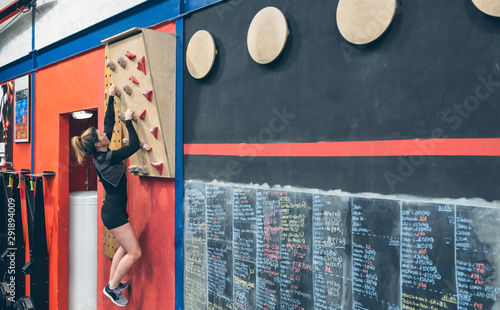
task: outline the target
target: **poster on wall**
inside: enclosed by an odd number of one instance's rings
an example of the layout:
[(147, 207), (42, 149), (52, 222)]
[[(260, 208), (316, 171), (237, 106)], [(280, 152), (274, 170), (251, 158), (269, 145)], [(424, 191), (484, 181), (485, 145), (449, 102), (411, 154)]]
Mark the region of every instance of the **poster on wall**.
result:
[(30, 100), (29, 75), (26, 75), (15, 80), (15, 92), (14, 129), (14, 140), (16, 143), (23, 142), (29, 142), (29, 130), (30, 108), (29, 102)]
[(0, 154), (0, 166), (12, 166), (12, 122), (14, 99), (14, 81), (8, 81), (0, 85)]

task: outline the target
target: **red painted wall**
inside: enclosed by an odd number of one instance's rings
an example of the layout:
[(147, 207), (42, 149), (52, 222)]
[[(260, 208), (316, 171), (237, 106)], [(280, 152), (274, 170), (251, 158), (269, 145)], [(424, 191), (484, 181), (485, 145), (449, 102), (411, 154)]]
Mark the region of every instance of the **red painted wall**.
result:
[[(128, 182), (128, 210), (130, 217), (130, 221), (134, 228), (139, 240), (143, 254), (141, 258), (132, 268), (126, 278), (131, 284), (131, 289), (124, 295), (130, 300), (127, 308), (140, 310), (149, 309), (175, 309), (175, 180), (133, 176), (129, 174), (127, 178)], [(109, 282), (109, 271), (112, 261), (102, 255), (102, 224), (99, 219), (98, 232), (98, 282), (97, 309), (109, 309), (114, 306), (109, 299), (102, 294), (102, 288)], [(159, 31), (175, 33), (175, 23), (164, 23), (152, 28)], [(99, 121), (101, 127), (104, 121), (100, 118), (105, 114), (100, 112)]]
[[(142, 177), (127, 175), (129, 186), (128, 192), (129, 196), (128, 208), (131, 222), (137, 234), (142, 250), (143, 256), (131, 269), (125, 279), (131, 283), (131, 289), (125, 295), (130, 302), (126, 309), (175, 309), (175, 255), (174, 232), (175, 228), (174, 187), (174, 182), (170, 180)], [(97, 309), (110, 309), (114, 306), (109, 299), (102, 294), (102, 288), (108, 283), (111, 260), (102, 255), (102, 224), (99, 223), (98, 275)]]
[(69, 177), (69, 143), (70, 135), (69, 131), (70, 113), (77, 110), (102, 108), (104, 97), (104, 68), (103, 61), (105, 51), (101, 48), (43, 69), (35, 73), (35, 172), (41, 172), (47, 170), (56, 172), (56, 176), (47, 178), (44, 184), (46, 217), (49, 257), (49, 294), (50, 309), (66, 309), (68, 298), (67, 282), (68, 278), (68, 231)]
[[(35, 172), (41, 172), (45, 170), (56, 171), (56, 176), (47, 179), (45, 183), (45, 200), (49, 255), (50, 283), (50, 309), (66, 309), (68, 300), (68, 209), (70, 188), (78, 190), (78, 186), (70, 185), (70, 167), (69, 143), (70, 139), (70, 112), (85, 109), (98, 109), (98, 128), (103, 130), (104, 104), (104, 48), (99, 48), (92, 51), (79, 55), (36, 72), (35, 99)], [(136, 231), (143, 250), (143, 256), (130, 271), (126, 278), (131, 282), (131, 291), (125, 295), (131, 300), (128, 309), (174, 309), (175, 291), (175, 257), (174, 234), (175, 223), (174, 188), (174, 180), (140, 177), (127, 175), (128, 180), (129, 208), (130, 220)], [(102, 255), (103, 231), (98, 204), (98, 249), (96, 254), (98, 261), (98, 276), (97, 309), (108, 309), (114, 306), (102, 293), (102, 289), (108, 282), (111, 259)], [(22, 168), (23, 163), (29, 163), (29, 147), (14, 145), (14, 164), (16, 168)], [(175, 23), (165, 23), (152, 28), (161, 31), (175, 33)], [(102, 200), (103, 194), (102, 187), (99, 183), (98, 191), (99, 195), (98, 201)], [(26, 147), (24, 152), (17, 149)]]

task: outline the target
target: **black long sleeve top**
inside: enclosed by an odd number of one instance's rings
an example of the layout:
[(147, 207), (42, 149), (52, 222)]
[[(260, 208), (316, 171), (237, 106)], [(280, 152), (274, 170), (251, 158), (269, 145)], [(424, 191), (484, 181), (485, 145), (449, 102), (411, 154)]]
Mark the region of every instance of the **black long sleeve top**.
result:
[[(115, 201), (126, 202), (127, 198), (126, 182), (126, 169), (122, 161), (134, 154), (140, 147), (139, 139), (133, 125), (131, 120), (126, 120), (125, 125), (129, 134), (129, 145), (124, 146), (117, 150), (108, 150), (105, 152), (96, 152), (94, 155), (94, 163), (96, 167), (97, 173), (106, 191), (106, 201), (109, 202)], [(111, 140), (115, 123), (114, 102), (114, 96), (110, 96), (104, 120), (104, 132), (110, 141)]]

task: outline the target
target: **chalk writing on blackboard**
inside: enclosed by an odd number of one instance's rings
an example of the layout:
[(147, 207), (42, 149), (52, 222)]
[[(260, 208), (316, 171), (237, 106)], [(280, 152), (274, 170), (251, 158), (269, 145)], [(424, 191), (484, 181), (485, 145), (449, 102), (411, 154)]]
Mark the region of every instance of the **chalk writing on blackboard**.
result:
[(456, 267), (457, 273), (459, 310), (466, 309), (497, 309), (495, 305), (500, 297), (500, 272), (499, 268), (500, 246), (498, 235), (492, 232), (498, 232), (500, 220), (500, 209), (488, 208), (478, 208), (467, 206), (457, 206), (455, 240), (456, 238), (456, 256), (457, 254)]
[(256, 206), (256, 189), (234, 188), (233, 199), (234, 208), (233, 209), (233, 237), (234, 243), (233, 247), (234, 271), (234, 309), (255, 309), (256, 287), (256, 264), (257, 242), (256, 235), (257, 229)]
[(184, 309), (228, 309), (294, 309), (298, 310), (315, 309), (339, 310), (348, 309), (400, 309), (497, 310), (500, 291), (500, 208), (468, 206), (419, 201), (361, 197), (285, 190), (272, 190), (250, 187), (190, 183), (186, 185), (184, 200)]
[(258, 232), (257, 239), (257, 292), (256, 303), (258, 309), (272, 310), (276, 310), (280, 309), (280, 283), (281, 241), (282, 237), (281, 214), (279, 207), (279, 198), (288, 196), (286, 191), (276, 191), (258, 190), (256, 199), (257, 215), (257, 228)]
[(457, 298), (455, 289), (454, 256), (454, 206), (433, 204), (419, 204), (407, 202), (402, 204), (402, 274), (403, 282), (402, 291), (403, 295), (402, 300), (403, 305), (425, 307), (429, 309), (457, 309)]
[(205, 187), (198, 184), (191, 184), (186, 188), (184, 196), (184, 292), (184, 305), (186, 309), (200, 310), (206, 309), (207, 301), (207, 288), (206, 253), (207, 249), (206, 232)]
[(400, 247), (399, 242), (400, 236), (399, 203), (395, 201), (376, 199), (354, 198), (352, 204), (352, 240), (353, 304), (355, 309), (400, 309), (400, 292), (393, 287), (400, 287), (400, 271), (399, 267)]
[(314, 294), (314, 304), (317, 309), (330, 309), (335, 310), (352, 309), (351, 303), (352, 281), (350, 278), (351, 272), (351, 261), (350, 257), (351, 243), (350, 233), (351, 227), (351, 222), (350, 197), (327, 195), (313, 194), (313, 243), (314, 247), (313, 258), (313, 266), (314, 278), (313, 282)]
[(311, 216), (312, 212), (312, 198), (311, 194), (303, 193), (289, 193), (288, 196), (279, 198), (279, 206), (281, 214), (282, 239), (281, 242), (281, 259), (280, 271), (281, 309), (291, 309), (304, 310), (313, 308), (313, 288), (311, 284), (313, 279), (312, 270), (312, 220)]
[(208, 276), (207, 280), (208, 284), (208, 309), (232, 309), (233, 299), (233, 252), (232, 247), (233, 243), (232, 228), (233, 216), (232, 212), (233, 206), (233, 192), (232, 187), (226, 186), (221, 186), (211, 185), (206, 187), (206, 203), (207, 207), (206, 211), (207, 219), (207, 270)]

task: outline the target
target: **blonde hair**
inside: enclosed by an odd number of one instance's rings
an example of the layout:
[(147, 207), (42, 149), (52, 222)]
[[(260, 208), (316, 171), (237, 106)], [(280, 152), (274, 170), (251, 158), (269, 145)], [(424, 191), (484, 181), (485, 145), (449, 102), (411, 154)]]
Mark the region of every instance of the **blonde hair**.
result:
[(76, 136), (71, 139), (71, 144), (75, 152), (77, 159), (78, 164), (82, 164), (85, 157), (85, 155), (90, 155), (94, 154), (96, 150), (95, 143), (99, 142), (96, 130), (97, 129), (93, 127), (89, 127), (85, 132), (83, 132), (81, 136)]

